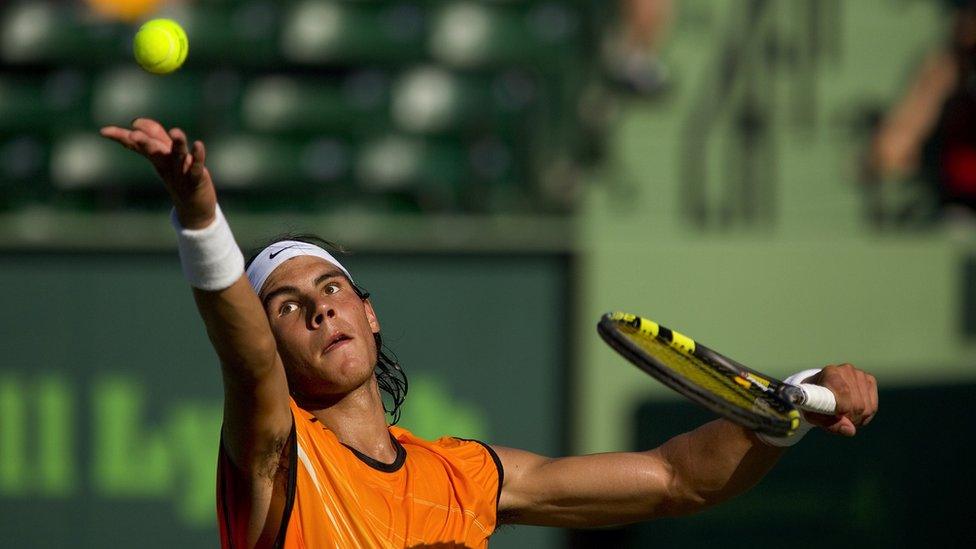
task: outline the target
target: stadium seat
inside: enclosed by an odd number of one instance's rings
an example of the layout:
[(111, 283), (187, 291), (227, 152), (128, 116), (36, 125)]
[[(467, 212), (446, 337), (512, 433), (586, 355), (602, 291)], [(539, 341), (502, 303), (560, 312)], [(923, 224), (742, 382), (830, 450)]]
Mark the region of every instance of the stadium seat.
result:
[(414, 197), (423, 209), (437, 210), (454, 208), (458, 203), (460, 188), (467, 172), (467, 164), (464, 148), (455, 140), (433, 140), (394, 134), (386, 134), (374, 138), (361, 146), (356, 160), (355, 173), (358, 187), (368, 194), (405, 193)]
[(164, 191), (151, 165), (142, 158), (100, 136), (95, 132), (79, 132), (65, 135), (53, 144), (50, 159), (50, 177), (54, 188), (60, 191), (73, 191), (90, 189), (141, 186), (154, 186), (162, 196)]
[(145, 73), (132, 61), (131, 40), (139, 23), (108, 22), (91, 16), (82, 2), (13, 0), (0, 5), (0, 62), (14, 70), (0, 74), (0, 157), (18, 160), (0, 169), (0, 185), (9, 199), (18, 186), (53, 190), (55, 198), (107, 192), (109, 208), (130, 205), (129, 196), (165, 202), (165, 194), (145, 161), (97, 135), (102, 125), (129, 125), (136, 116), (147, 116), (206, 141), (223, 195), (246, 207), (302, 206), (340, 191), (353, 203), (396, 204), (412, 210), (463, 209), (482, 211), (494, 204), (520, 204), (544, 160), (572, 145), (582, 43), (581, 1), (516, 0), (431, 2), (426, 0), (203, 0), (167, 3), (153, 17), (174, 17), (187, 31), (191, 44), (186, 66), (165, 78)]
[(464, 1), (451, 3), (441, 8), (433, 17), (428, 43), (429, 52), (432, 57), (451, 66), (467, 68), (485, 66), (514, 65), (531, 65), (542, 66), (554, 58), (573, 55), (572, 42), (578, 35), (579, 15), (566, 4), (553, 2), (507, 5)]
[(525, 122), (524, 116), (535, 104), (535, 84), (530, 76), (513, 72), (478, 74), (460, 74), (438, 66), (428, 65), (406, 70), (397, 80), (392, 89), (391, 107), (392, 119), (403, 131), (417, 133), (455, 133), (474, 128), (492, 128), (498, 131), (511, 131)]
[(187, 66), (224, 67), (228, 66), (256, 68), (275, 66), (280, 60), (277, 44), (277, 39), (281, 7), (275, 2), (226, 2), (221, 4), (199, 5), (175, 5), (164, 10), (157, 15), (178, 20), (187, 33), (190, 44), (190, 52), (187, 61)]
[(126, 38), (126, 27), (122, 24), (82, 18), (81, 5), (72, 5), (47, 1), (13, 2), (0, 8), (0, 62), (12, 65), (46, 65), (69, 64), (73, 66), (96, 66), (113, 62), (121, 56), (131, 55), (130, 37)]
[(252, 135), (233, 135), (213, 138), (209, 140), (208, 161), (210, 167), (219, 179), (221, 189), (235, 191), (266, 191), (270, 190), (291, 192), (291, 198), (299, 200), (322, 190), (323, 186), (338, 185), (347, 179), (350, 153), (348, 143), (338, 139), (326, 137), (307, 140), (290, 140)]
[(21, 135), (6, 139), (0, 138), (0, 208), (9, 208), (25, 202), (39, 201), (49, 198), (50, 188), (45, 184), (48, 158), (47, 142), (36, 136)]
[(98, 77), (94, 84), (92, 94), (92, 120), (95, 126), (112, 125), (127, 125), (135, 118), (141, 116), (154, 118), (166, 125), (179, 125), (189, 132), (198, 130), (196, 122), (204, 120), (207, 109), (201, 79), (198, 75), (188, 71), (162, 78), (147, 73), (133, 66), (121, 66), (109, 70)]
[(20, 135), (7, 139), (0, 140), (0, 182), (12, 183), (37, 181), (45, 179), (46, 163), (48, 152), (46, 143), (39, 138), (27, 135)]
[(423, 56), (426, 24), (426, 11), (416, 3), (342, 2), (330, 0), (305, 0), (294, 4), (284, 17), (281, 33), (281, 50), (286, 59), (297, 64), (328, 65), (350, 65), (366, 63), (389, 63), (416, 60)]
[(0, 135), (9, 135), (21, 132), (45, 135), (54, 135), (68, 129), (82, 127), (88, 122), (89, 78), (82, 72), (71, 69), (49, 72), (42, 78), (17, 75), (8, 77), (0, 76)]
[(259, 78), (250, 81), (244, 89), (242, 101), (242, 119), (245, 129), (258, 132), (291, 135), (304, 135), (325, 132), (347, 135), (374, 133), (388, 125), (389, 78), (384, 72), (375, 70), (361, 70), (342, 77), (327, 79), (278, 75)]

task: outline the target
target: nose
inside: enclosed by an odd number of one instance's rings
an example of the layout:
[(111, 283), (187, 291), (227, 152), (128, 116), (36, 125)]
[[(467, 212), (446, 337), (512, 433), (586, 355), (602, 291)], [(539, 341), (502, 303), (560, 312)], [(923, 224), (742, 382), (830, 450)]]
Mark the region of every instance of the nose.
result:
[(324, 302), (319, 302), (314, 309), (313, 309), (309, 319), (309, 329), (319, 329), (328, 317), (329, 320), (336, 317), (336, 310), (329, 304)]

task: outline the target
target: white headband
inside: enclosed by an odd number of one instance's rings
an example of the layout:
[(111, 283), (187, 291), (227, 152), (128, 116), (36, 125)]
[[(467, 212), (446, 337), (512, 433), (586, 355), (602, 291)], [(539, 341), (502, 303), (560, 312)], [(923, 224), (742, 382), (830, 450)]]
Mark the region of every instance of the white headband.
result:
[(277, 267), (289, 259), (300, 256), (312, 256), (321, 258), (341, 269), (348, 279), (353, 282), (352, 278), (347, 269), (328, 252), (320, 247), (309, 243), (291, 240), (284, 240), (270, 245), (261, 251), (255, 258), (247, 269), (246, 273), (250, 283), (255, 292), (259, 294), (267, 279)]

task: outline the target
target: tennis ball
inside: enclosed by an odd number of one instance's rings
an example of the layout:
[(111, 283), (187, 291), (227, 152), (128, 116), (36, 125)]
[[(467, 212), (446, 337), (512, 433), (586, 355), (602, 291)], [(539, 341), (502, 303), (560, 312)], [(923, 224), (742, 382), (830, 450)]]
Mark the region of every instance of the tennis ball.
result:
[(171, 19), (155, 19), (144, 23), (135, 36), (133, 46), (134, 54), (137, 62), (145, 70), (154, 74), (168, 74), (178, 69), (186, 59), (189, 48), (187, 35), (180, 25)]

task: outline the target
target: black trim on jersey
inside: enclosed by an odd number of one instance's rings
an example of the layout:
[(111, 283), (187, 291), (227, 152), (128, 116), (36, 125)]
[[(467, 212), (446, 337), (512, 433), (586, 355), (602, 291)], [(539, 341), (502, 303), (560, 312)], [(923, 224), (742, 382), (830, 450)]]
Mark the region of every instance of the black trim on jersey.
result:
[(500, 499), (504, 478), (504, 470), (500, 458), (492, 447), (485, 442), (475, 439), (467, 439), (458, 437), (454, 437), (460, 440), (474, 442), (478, 443), (486, 449), (490, 455), (497, 469), (498, 475), (498, 485), (496, 499), (496, 521), (497, 523), (498, 506)]
[(298, 452), (295, 419), (293, 416), (292, 426), (290, 436), (290, 449), (288, 479), (286, 489), (286, 500), (275, 542), (273, 546), (274, 549), (280, 549), (284, 547), (287, 529), (295, 498), (297, 482), (297, 456)]
[(391, 433), (390, 438), (396, 450), (396, 457), (392, 463), (384, 463), (373, 458), (365, 454), (350, 446), (342, 444), (348, 449), (361, 461), (370, 467), (379, 471), (389, 473), (396, 472), (404, 465), (407, 453), (405, 449)]

